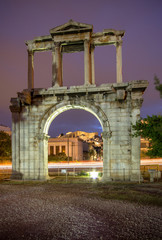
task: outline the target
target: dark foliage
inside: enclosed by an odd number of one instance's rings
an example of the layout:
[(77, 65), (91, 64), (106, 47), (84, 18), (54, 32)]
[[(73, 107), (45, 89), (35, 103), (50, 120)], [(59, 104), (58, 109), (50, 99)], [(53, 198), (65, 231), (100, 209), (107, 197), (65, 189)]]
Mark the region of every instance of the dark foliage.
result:
[(0, 131), (0, 156), (5, 156), (3, 157), (7, 156), (11, 156), (11, 138), (8, 134), (3, 131)]
[(156, 115), (152, 115), (152, 117), (148, 116), (146, 117), (148, 118), (141, 119), (138, 121), (137, 121), (136, 125), (133, 125), (133, 130), (134, 128), (135, 132), (133, 136), (140, 136), (144, 138), (146, 138), (150, 141), (151, 145), (148, 150), (147, 155), (151, 157), (162, 157), (162, 117), (161, 115), (157, 116)]
[(156, 75), (155, 75), (154, 79), (155, 89), (159, 91), (160, 92), (160, 96), (162, 99), (162, 83), (161, 85), (160, 81)]

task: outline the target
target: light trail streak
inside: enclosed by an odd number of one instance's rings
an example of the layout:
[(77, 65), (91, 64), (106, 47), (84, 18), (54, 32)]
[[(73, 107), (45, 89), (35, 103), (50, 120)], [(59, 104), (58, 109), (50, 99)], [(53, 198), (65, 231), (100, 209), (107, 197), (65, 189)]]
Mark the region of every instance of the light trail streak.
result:
[[(74, 163), (70, 162), (69, 164), (67, 163), (48, 163), (48, 167), (49, 169), (54, 168), (102, 168), (103, 166), (103, 162), (84, 162)], [(141, 165), (162, 165), (162, 159), (142, 159), (141, 161)], [(0, 167), (0, 169), (12, 169), (12, 164), (8, 165), (10, 164), (1, 164)]]

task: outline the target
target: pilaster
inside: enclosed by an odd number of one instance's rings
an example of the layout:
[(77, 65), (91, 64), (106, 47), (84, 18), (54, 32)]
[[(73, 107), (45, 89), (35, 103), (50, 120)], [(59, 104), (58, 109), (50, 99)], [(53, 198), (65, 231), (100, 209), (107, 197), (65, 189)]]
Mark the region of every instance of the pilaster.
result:
[(48, 175), (48, 142), (49, 136), (47, 134), (43, 133), (41, 135), (40, 133), (37, 137), (39, 144), (39, 167), (38, 171), (39, 179), (44, 180), (42, 179), (47, 180), (49, 178)]
[[(131, 137), (131, 181), (136, 181), (140, 180), (140, 136), (136, 137)], [(142, 99), (135, 99), (133, 100), (132, 101), (131, 122), (131, 134), (135, 133), (134, 132), (132, 125), (135, 125), (136, 123), (140, 118), (140, 109), (142, 105)]]
[(111, 139), (110, 141), (111, 136), (111, 132), (106, 130), (102, 132), (103, 144), (103, 174), (102, 181), (106, 182), (107, 181), (111, 181), (111, 164), (110, 160), (111, 152)]

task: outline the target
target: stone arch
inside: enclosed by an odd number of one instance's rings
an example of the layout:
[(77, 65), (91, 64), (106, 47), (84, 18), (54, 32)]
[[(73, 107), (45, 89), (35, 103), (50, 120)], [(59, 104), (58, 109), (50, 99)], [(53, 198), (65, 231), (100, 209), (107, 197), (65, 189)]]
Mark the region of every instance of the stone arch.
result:
[(103, 138), (103, 150), (104, 148), (103, 155), (104, 166), (103, 171), (103, 178), (107, 179), (111, 178), (109, 177), (109, 173), (107, 170), (107, 166), (109, 169), (110, 151), (110, 143), (111, 133), (109, 121), (107, 116), (101, 108), (101, 107), (93, 103), (93, 104), (88, 102), (78, 101), (73, 100), (72, 102), (70, 101), (63, 101), (50, 107), (42, 116), (40, 119), (39, 124), (39, 134), (37, 135), (39, 144), (39, 153), (40, 157), (39, 158), (43, 164), (45, 171), (45, 175), (48, 176), (48, 151), (47, 147), (48, 143), (48, 131), (50, 126), (52, 122), (55, 118), (56, 117), (63, 112), (72, 109), (81, 109), (89, 112), (95, 116), (99, 121), (102, 127), (103, 133), (102, 132)]
[(110, 126), (109, 121), (106, 115), (102, 109), (98, 106), (94, 104), (93, 105), (87, 102), (79, 101), (81, 102), (77, 101), (72, 103), (69, 101), (63, 101), (63, 102), (56, 104), (49, 108), (43, 115), (40, 120), (39, 127), (40, 134), (44, 134), (47, 135), (48, 133), (49, 128), (53, 120), (60, 114), (65, 111), (72, 109), (81, 109), (89, 112), (95, 116), (97, 118), (101, 125), (103, 130), (106, 128), (109, 133), (111, 132), (110, 130)]

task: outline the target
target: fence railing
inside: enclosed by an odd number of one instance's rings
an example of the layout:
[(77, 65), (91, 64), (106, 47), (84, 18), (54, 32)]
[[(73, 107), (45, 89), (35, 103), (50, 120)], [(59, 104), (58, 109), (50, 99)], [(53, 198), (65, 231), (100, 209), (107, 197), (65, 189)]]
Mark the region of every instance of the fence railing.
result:
[[(109, 172), (110, 178), (110, 180), (114, 181), (117, 180), (124, 181), (128, 181), (132, 180), (132, 173), (136, 175), (136, 182), (137, 180), (137, 175), (138, 177), (138, 182), (148, 181), (152, 182), (156, 181), (162, 181), (162, 172), (158, 169), (154, 169), (144, 168), (140, 170), (131, 170), (123, 168), (124, 169), (114, 169)], [(94, 168), (94, 166), (91, 168), (86, 168), (82, 167), (81, 169), (79, 168), (74, 167), (70, 168), (63, 168), (59, 167), (54, 169), (49, 169), (48, 172), (50, 178), (54, 178), (59, 177), (63, 179), (67, 182), (69, 178), (75, 178), (77, 177), (91, 179), (101, 179), (103, 175), (103, 168), (98, 168), (100, 167)], [(32, 171), (28, 169), (23, 169), (22, 172), (23, 173), (12, 171), (12, 169), (1, 168), (0, 171), (0, 179), (1, 181), (5, 180), (16, 179), (25, 180), (24, 176), (30, 176), (30, 179), (32, 179), (32, 176), (38, 176), (37, 180), (41, 179), (38, 177), (43, 175), (43, 172), (39, 169), (36, 171)]]

